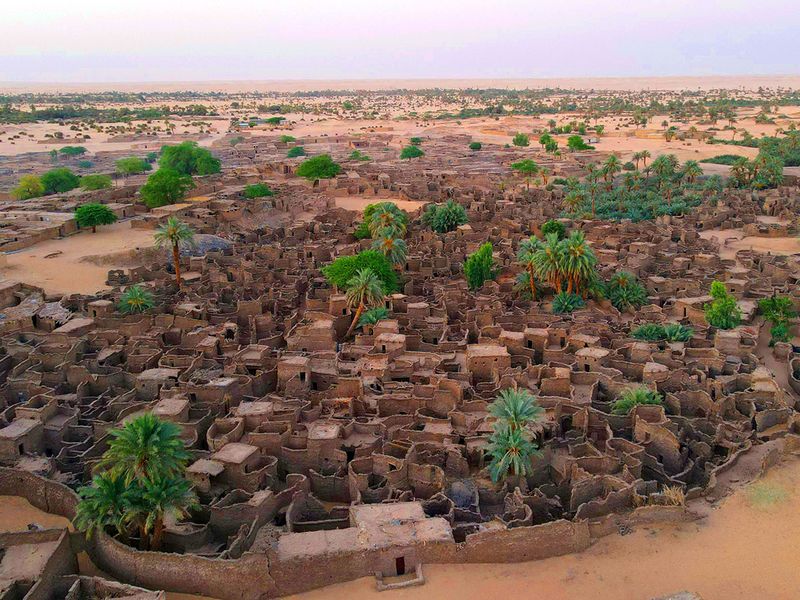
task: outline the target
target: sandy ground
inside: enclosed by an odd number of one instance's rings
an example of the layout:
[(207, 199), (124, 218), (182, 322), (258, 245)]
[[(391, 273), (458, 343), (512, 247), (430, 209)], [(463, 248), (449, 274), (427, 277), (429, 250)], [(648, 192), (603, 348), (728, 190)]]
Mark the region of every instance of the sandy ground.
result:
[(800, 587), (800, 571), (796, 567), (800, 548), (800, 461), (795, 460), (772, 470), (761, 480), (735, 493), (704, 521), (680, 525), (641, 528), (626, 536), (613, 535), (602, 539), (583, 553), (529, 563), (476, 565), (425, 565), (424, 572), (427, 582), (421, 587), (378, 593), (371, 577), (292, 597), (297, 599), (354, 600), (389, 597), (393, 600), (428, 599), (484, 600), (488, 598), (521, 597), (534, 600), (643, 600), (684, 590), (694, 591), (707, 600), (797, 600)]
[(716, 229), (700, 232), (700, 237), (706, 239), (715, 239), (720, 245), (720, 258), (725, 259), (733, 259), (739, 250), (754, 250), (758, 252), (769, 253), (776, 255), (789, 255), (800, 254), (800, 237), (769, 237), (745, 236), (741, 229), (728, 229), (724, 230)]
[[(153, 246), (153, 231), (133, 228), (126, 221), (98, 229), (97, 233), (83, 232), (61, 239), (50, 240), (7, 255), (7, 266), (0, 268), (0, 279), (15, 280), (43, 288), (47, 293), (78, 293), (89, 294), (108, 289), (105, 283), (109, 269), (131, 266), (126, 255), (129, 251)], [(83, 259), (102, 256), (104, 264), (99, 266)], [(52, 258), (44, 257), (57, 251), (62, 253)]]
[(399, 208), (405, 211), (412, 212), (424, 206), (426, 202), (413, 201), (407, 200), (381, 199), (372, 197), (367, 198), (356, 196), (350, 196), (346, 197), (340, 197), (336, 198), (336, 207), (359, 212), (363, 211), (367, 205), (385, 201), (392, 202)]

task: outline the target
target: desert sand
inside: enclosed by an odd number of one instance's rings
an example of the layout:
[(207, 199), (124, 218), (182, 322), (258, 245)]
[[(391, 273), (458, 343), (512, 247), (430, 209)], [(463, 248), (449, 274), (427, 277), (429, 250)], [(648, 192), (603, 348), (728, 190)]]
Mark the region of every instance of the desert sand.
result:
[[(97, 233), (83, 232), (61, 239), (49, 240), (7, 255), (7, 266), (0, 268), (0, 279), (15, 280), (42, 288), (49, 293), (92, 293), (107, 289), (105, 283), (110, 269), (133, 266), (128, 252), (153, 246), (153, 231), (144, 229), (132, 229), (129, 222), (119, 222), (113, 225), (99, 228)], [(46, 257), (55, 253), (60, 253), (50, 258)]]

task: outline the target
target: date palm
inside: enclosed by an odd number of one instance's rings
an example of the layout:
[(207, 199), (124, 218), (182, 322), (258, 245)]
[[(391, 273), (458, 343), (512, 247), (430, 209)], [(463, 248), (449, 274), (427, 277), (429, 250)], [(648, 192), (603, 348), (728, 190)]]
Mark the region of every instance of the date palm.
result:
[(697, 177), (701, 176), (703, 173), (702, 169), (696, 160), (687, 160), (684, 164), (682, 172), (683, 177), (691, 184), (695, 181)]
[(395, 265), (401, 265), (406, 262), (407, 250), (407, 246), (405, 241), (393, 236), (391, 230), (385, 229), (380, 232), (378, 238), (373, 241), (372, 248), (383, 253), (390, 262)]
[(523, 428), (528, 424), (541, 420), (545, 411), (539, 406), (534, 396), (526, 389), (509, 389), (500, 391), (493, 403), (489, 405), (488, 411), (490, 415), (506, 423), (511, 429)]
[(563, 201), (565, 206), (569, 212), (575, 212), (577, 208), (581, 206), (585, 200), (585, 194), (583, 190), (572, 190), (566, 194)]
[(531, 459), (540, 454), (536, 446), (531, 440), (528, 433), (524, 429), (518, 428), (513, 429), (503, 423), (498, 426), (490, 437), (486, 450), (490, 458), (488, 470), (493, 481), (497, 482), (506, 477), (511, 473), (518, 476), (524, 476), (531, 472)]
[(180, 437), (180, 429), (176, 424), (161, 420), (151, 413), (146, 413), (133, 419), (121, 428), (110, 430), (108, 448), (99, 463), (101, 467), (110, 469), (113, 474), (121, 477), (128, 484), (135, 480), (151, 479), (156, 476), (169, 476), (181, 474), (190, 458)]
[(615, 175), (622, 170), (622, 166), (618, 156), (611, 154), (606, 160), (603, 165), (601, 170), (603, 178), (607, 185), (606, 189), (610, 191), (613, 180)]
[(74, 522), (76, 528), (85, 533), (90, 538), (95, 531), (105, 531), (113, 527), (124, 540), (127, 536), (127, 526), (130, 515), (130, 487), (125, 481), (124, 477), (107, 471), (95, 476), (91, 484), (80, 488), (78, 492), (80, 500), (77, 506)]
[(565, 246), (556, 233), (552, 233), (546, 236), (544, 244), (538, 249), (533, 258), (534, 269), (537, 276), (541, 279), (548, 282), (559, 294), (562, 290), (562, 270)]
[(388, 202), (383, 202), (376, 207), (371, 216), (368, 225), (372, 237), (376, 239), (385, 233), (389, 233), (392, 237), (399, 238), (404, 236), (406, 231), (406, 224), (401, 210), (395, 204)]
[(565, 247), (562, 267), (568, 283), (566, 292), (579, 294), (586, 292), (586, 286), (594, 274), (597, 261), (593, 251), (586, 241), (583, 233), (575, 230), (565, 241)]
[(365, 268), (358, 271), (347, 283), (346, 298), (348, 306), (352, 309), (355, 308), (355, 314), (352, 322), (345, 336), (349, 337), (357, 326), (361, 316), (365, 309), (374, 307), (381, 304), (384, 298), (383, 286), (381, 280), (371, 268)]
[(643, 163), (643, 167), (647, 167), (647, 161), (650, 157), (651, 159), (651, 154), (648, 150), (644, 150), (640, 152), (640, 157)]
[(143, 540), (149, 537), (149, 549), (155, 551), (160, 550), (162, 543), (165, 524), (165, 519), (169, 517), (176, 520), (183, 518), (188, 515), (189, 510), (197, 506), (197, 499), (188, 480), (180, 477), (159, 474), (152, 478), (141, 481), (140, 486), (136, 488), (132, 502), (132, 508), (135, 512), (134, 520), (138, 521)]
[(527, 278), (532, 300), (536, 300), (537, 289), (536, 285), (535, 260), (535, 256), (542, 248), (542, 242), (533, 235), (529, 238), (521, 241), (517, 256), (519, 262), (522, 263), (527, 273)]
[(192, 243), (194, 236), (194, 232), (190, 227), (181, 221), (174, 217), (169, 217), (166, 223), (158, 227), (154, 236), (155, 243), (159, 247), (171, 246), (177, 284), (180, 288), (181, 283), (180, 268), (180, 256), (179, 245), (183, 242)]

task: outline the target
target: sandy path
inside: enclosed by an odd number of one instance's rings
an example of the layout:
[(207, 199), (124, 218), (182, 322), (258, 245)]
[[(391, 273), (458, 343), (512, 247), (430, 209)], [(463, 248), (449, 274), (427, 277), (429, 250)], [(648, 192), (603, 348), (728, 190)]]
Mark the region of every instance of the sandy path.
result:
[[(109, 269), (127, 266), (122, 262), (115, 264), (112, 256), (103, 267), (83, 261), (85, 257), (105, 256), (153, 246), (153, 234), (152, 230), (132, 229), (129, 222), (119, 222), (113, 225), (99, 228), (97, 233), (83, 232), (61, 239), (49, 240), (7, 255), (7, 266), (0, 268), (0, 279), (11, 279), (43, 288), (49, 293), (75, 293), (92, 294), (108, 288), (105, 283)], [(62, 253), (52, 258), (43, 258), (56, 251)]]
[[(706, 600), (796, 600), (800, 586), (800, 572), (797, 568), (800, 531), (800, 461), (795, 460), (772, 470), (767, 476), (730, 497), (704, 521), (674, 526), (643, 527), (626, 536), (613, 535), (602, 539), (583, 553), (529, 563), (476, 565), (425, 565), (426, 584), (421, 587), (388, 592), (393, 600), (428, 599), (484, 600), (488, 598), (522, 597), (531, 600), (643, 600), (683, 590), (696, 591)], [(387, 596), (376, 592), (373, 578), (365, 578), (293, 597), (299, 599), (360, 600)]]

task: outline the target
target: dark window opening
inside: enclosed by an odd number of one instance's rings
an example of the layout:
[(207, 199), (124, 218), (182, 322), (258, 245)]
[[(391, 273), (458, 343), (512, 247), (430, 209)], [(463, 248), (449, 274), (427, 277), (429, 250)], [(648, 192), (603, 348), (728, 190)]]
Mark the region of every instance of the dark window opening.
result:
[(405, 562), (404, 557), (399, 557), (395, 559), (396, 574), (399, 576), (405, 574)]

